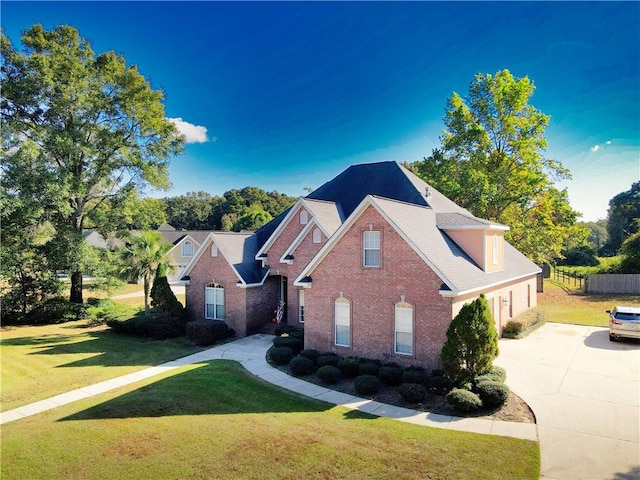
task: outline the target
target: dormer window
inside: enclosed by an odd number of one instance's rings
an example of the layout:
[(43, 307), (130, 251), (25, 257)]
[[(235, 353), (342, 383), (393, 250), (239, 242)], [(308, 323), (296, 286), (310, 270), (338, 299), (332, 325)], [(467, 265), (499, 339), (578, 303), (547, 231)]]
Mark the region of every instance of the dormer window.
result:
[(185, 241), (182, 246), (182, 256), (185, 257), (191, 257), (195, 254), (194, 253), (193, 243), (189, 241)]
[(322, 237), (320, 229), (316, 228), (313, 230), (312, 237), (312, 241), (314, 244), (318, 244), (321, 243)]
[(381, 264), (380, 245), (380, 231), (365, 231), (363, 237), (363, 266), (367, 268), (379, 268)]
[(307, 224), (309, 220), (309, 216), (307, 211), (306, 210), (302, 210), (299, 215), (299, 222), (301, 225), (305, 225)]
[(216, 244), (212, 244), (211, 247), (210, 251), (211, 257), (217, 257), (218, 255), (218, 248)]
[(497, 234), (494, 234), (492, 238), (492, 262), (493, 266), (498, 265), (499, 261), (498, 254), (498, 238)]

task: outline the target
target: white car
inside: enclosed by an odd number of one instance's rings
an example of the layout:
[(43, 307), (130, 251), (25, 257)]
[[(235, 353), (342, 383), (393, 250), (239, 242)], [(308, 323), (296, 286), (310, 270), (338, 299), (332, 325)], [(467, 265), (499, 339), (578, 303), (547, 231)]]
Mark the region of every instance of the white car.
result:
[(605, 312), (609, 313), (609, 337), (610, 341), (615, 341), (618, 337), (623, 337), (640, 339), (640, 307), (617, 306), (612, 310), (608, 310)]

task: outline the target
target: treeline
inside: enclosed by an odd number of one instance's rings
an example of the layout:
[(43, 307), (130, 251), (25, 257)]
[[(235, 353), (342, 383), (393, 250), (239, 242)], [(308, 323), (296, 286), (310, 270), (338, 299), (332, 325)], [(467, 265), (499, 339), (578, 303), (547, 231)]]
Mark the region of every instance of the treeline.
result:
[(226, 192), (221, 196), (213, 196), (205, 192), (188, 192), (187, 194), (163, 199), (166, 222), (178, 229), (197, 230), (216, 230), (229, 231), (254, 230), (267, 223), (295, 202), (296, 198), (274, 191), (268, 192), (259, 188), (249, 186), (242, 189), (232, 189)]

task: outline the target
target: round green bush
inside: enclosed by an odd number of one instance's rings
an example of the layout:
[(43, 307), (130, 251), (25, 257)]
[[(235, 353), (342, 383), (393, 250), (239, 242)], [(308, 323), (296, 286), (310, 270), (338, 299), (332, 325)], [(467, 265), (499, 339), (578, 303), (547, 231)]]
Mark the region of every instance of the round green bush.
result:
[(449, 390), (451, 385), (447, 378), (444, 376), (435, 376), (430, 379), (429, 386), (430, 390), (437, 395), (442, 395), (446, 394)]
[(412, 403), (417, 403), (421, 401), (425, 398), (427, 391), (426, 387), (424, 385), (415, 383), (404, 383), (399, 387), (398, 391), (405, 401)]
[(273, 362), (277, 365), (286, 365), (290, 362), (293, 357), (293, 351), (288, 347), (272, 347), (270, 351), (270, 357)]
[(372, 395), (378, 392), (380, 385), (380, 381), (377, 376), (369, 375), (363, 375), (356, 378), (354, 385), (356, 392), (363, 395)]
[(476, 385), (482, 382), (487, 381), (493, 381), (503, 383), (506, 379), (506, 370), (500, 367), (493, 367), (488, 373), (475, 377), (474, 382), (472, 382)]
[(305, 349), (300, 352), (301, 357), (302, 356), (308, 358), (314, 362), (315, 363), (320, 354), (319, 354), (318, 350), (312, 349)]
[(298, 354), (303, 348), (303, 342), (301, 339), (292, 337), (276, 337), (273, 342), (273, 347), (287, 347), (291, 349), (294, 354)]
[(295, 376), (302, 376), (310, 374), (314, 372), (315, 368), (315, 363), (310, 359), (306, 357), (299, 355), (291, 360), (289, 363), (290, 373)]
[(331, 365), (324, 365), (317, 370), (316, 374), (320, 380), (326, 383), (330, 384), (334, 384), (338, 382), (341, 378), (341, 374), (340, 370), (336, 367)]
[(379, 369), (377, 377), (381, 380), (381, 382), (387, 385), (392, 386), (396, 386), (402, 384), (402, 378), (404, 371), (401, 367), (397, 366), (384, 366)]
[(380, 366), (378, 363), (371, 361), (366, 361), (359, 364), (359, 375), (366, 375), (377, 376)]
[(448, 405), (460, 412), (470, 412), (475, 411), (482, 407), (482, 401), (478, 395), (470, 391), (463, 389), (455, 388), (448, 393), (445, 398)]
[(321, 367), (329, 365), (334, 367), (338, 367), (337, 366), (341, 358), (334, 354), (321, 354), (316, 361), (317, 367)]
[(341, 370), (343, 377), (348, 378), (354, 378), (358, 376), (359, 372), (359, 367), (360, 363), (358, 357), (349, 357), (341, 359), (336, 366)]
[(501, 367), (497, 366), (492, 366), (490, 373), (491, 374), (498, 376), (500, 380), (498, 381), (504, 382), (506, 381), (507, 373), (505, 369)]
[(418, 384), (425, 385), (429, 382), (429, 377), (423, 369), (422, 371), (414, 369), (406, 369), (402, 376), (402, 384)]
[(496, 381), (484, 381), (475, 386), (475, 390), (481, 399), (484, 406), (488, 408), (496, 408), (505, 404), (509, 397), (510, 391), (506, 384)]

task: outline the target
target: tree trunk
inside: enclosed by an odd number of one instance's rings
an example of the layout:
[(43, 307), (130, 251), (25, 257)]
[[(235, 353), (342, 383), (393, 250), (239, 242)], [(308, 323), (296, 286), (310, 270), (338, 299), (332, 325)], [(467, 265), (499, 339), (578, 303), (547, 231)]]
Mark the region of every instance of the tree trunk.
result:
[(150, 314), (149, 296), (150, 290), (150, 276), (145, 274), (144, 279), (144, 292), (145, 306), (145, 310), (146, 316)]
[(83, 277), (82, 272), (73, 272), (71, 275), (70, 302), (82, 304), (83, 302)]

